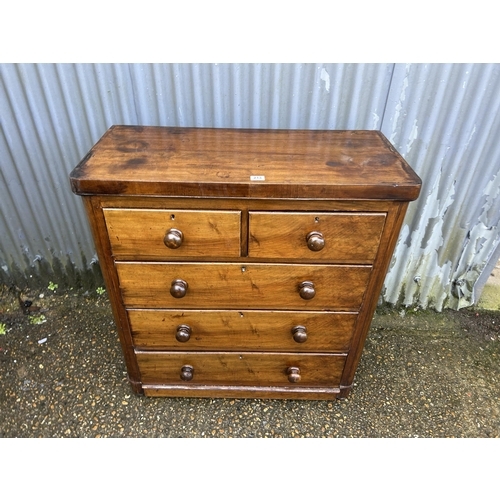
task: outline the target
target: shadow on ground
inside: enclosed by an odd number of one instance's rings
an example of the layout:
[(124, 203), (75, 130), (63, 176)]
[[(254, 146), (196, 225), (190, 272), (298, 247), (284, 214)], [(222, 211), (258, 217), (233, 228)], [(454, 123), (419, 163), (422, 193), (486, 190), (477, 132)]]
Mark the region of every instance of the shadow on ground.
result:
[(438, 313), (420, 310), (380, 311), (375, 316), (356, 377), (354, 390), (347, 400), (327, 402), (319, 401), (165, 398), (148, 398), (135, 396), (130, 389), (107, 294), (85, 294), (52, 290), (22, 295), (3, 287), (0, 299), (0, 437), (373, 437), (500, 437), (500, 312), (471, 309)]

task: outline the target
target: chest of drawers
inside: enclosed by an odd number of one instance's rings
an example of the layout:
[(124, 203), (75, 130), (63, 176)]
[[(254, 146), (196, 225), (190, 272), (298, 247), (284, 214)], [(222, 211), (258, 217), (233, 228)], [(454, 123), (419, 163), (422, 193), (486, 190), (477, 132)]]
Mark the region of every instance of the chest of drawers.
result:
[(417, 198), (422, 182), (379, 131), (257, 130), (114, 126), (110, 128), (70, 175), (72, 189), (84, 202), (115, 318), (131, 384), (136, 393), (154, 396), (292, 398), (297, 399), (329, 399), (345, 397), (351, 388), (365, 340), (409, 201)]

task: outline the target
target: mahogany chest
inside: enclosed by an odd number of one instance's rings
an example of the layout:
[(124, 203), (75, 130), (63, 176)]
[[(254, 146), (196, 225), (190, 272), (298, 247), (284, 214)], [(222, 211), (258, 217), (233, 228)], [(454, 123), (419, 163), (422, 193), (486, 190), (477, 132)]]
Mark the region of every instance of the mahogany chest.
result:
[(379, 131), (265, 130), (112, 126), (70, 174), (72, 190), (83, 198), (119, 333), (131, 385), (136, 393), (152, 396), (323, 399), (344, 398), (352, 387), (354, 376), (408, 203), (419, 195), (421, 180)]

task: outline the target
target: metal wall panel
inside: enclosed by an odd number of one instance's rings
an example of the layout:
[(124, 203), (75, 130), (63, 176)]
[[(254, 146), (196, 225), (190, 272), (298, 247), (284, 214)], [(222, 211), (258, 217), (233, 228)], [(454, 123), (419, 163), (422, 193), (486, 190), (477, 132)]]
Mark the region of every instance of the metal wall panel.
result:
[(436, 307), (460, 307), (474, 302), (478, 286), (494, 264), (493, 259), (499, 252), (499, 143), (499, 65), (306, 64), (4, 64), (0, 68), (0, 281), (26, 286), (52, 278), (76, 285), (83, 275), (96, 273), (95, 252), (81, 202), (69, 189), (68, 174), (111, 124), (173, 125), (178, 126), (330, 129), (381, 129), (424, 180), (421, 199), (411, 204), (381, 298), (387, 302)]
[(375, 128), (384, 107), (394, 65), (275, 64), (2, 64), (0, 68), (0, 229), (0, 281), (29, 285), (38, 279), (46, 282), (53, 275), (70, 284), (95, 263), (95, 251), (80, 199), (69, 191), (68, 173), (112, 124), (174, 125), (181, 126), (279, 128)]
[(411, 204), (385, 285), (383, 299), (391, 303), (401, 302), (407, 305), (415, 304), (440, 310), (444, 307), (459, 308), (473, 304), (478, 298), (479, 277), (489, 275), (496, 261), (500, 239), (500, 140), (500, 65), (472, 64), (399, 65), (395, 68), (385, 116), (381, 129), (423, 179), (423, 188), (419, 199)]
[(129, 65), (133, 97), (137, 111), (136, 122), (146, 125), (165, 125), (242, 128), (376, 128), (384, 108), (394, 65), (275, 64), (169, 64), (165, 65)]

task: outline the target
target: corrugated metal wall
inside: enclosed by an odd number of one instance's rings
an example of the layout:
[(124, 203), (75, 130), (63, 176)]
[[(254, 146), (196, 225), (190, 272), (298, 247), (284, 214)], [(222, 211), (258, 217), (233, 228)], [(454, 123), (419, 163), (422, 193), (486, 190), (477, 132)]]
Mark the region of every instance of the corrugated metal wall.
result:
[[(478, 287), (484, 284), (498, 258), (500, 238), (500, 140), (500, 65), (473, 64), (435, 65), (396, 65), (388, 98), (386, 115), (381, 129), (423, 179), (423, 188), (419, 199), (411, 204), (391, 268), (386, 280), (384, 299), (392, 304), (400, 300), (405, 304), (420, 304), (424, 307), (431, 306), (439, 310), (447, 306), (456, 308), (470, 305), (478, 300)], [(477, 281), (483, 272), (483, 281)]]
[(437, 308), (466, 306), (477, 300), (477, 289), (493, 267), (500, 248), (499, 211), (500, 198), (499, 153), (500, 65), (464, 64), (409, 65), (397, 64), (6, 64), (0, 65), (0, 281), (26, 286), (46, 282), (53, 278), (72, 286), (99, 279), (93, 244), (80, 200), (70, 192), (67, 176), (71, 170), (111, 124), (127, 124), (226, 127), (337, 129), (381, 129), (424, 180), (421, 198), (411, 205), (382, 296), (386, 302)]

